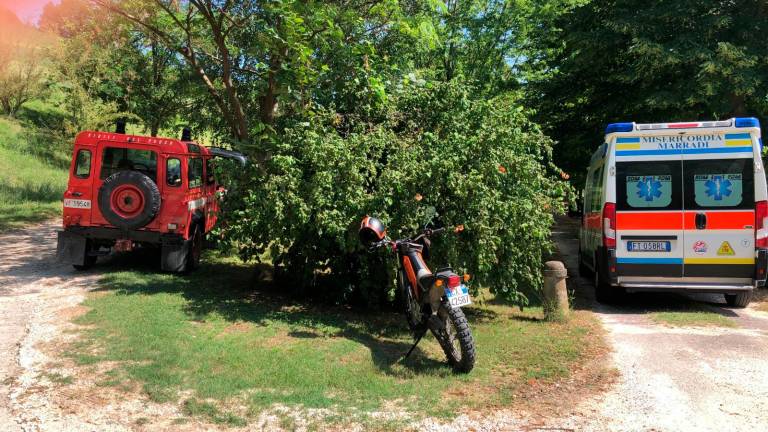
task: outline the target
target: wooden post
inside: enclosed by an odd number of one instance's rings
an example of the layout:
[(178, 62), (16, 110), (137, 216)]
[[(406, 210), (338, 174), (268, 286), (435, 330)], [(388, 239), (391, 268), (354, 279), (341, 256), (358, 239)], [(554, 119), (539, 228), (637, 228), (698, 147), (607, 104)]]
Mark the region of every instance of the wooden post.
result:
[(567, 270), (562, 262), (556, 261), (545, 262), (543, 296), (544, 300), (543, 304), (545, 319), (552, 321), (558, 321), (566, 319), (569, 314), (569, 309), (568, 296), (566, 284)]

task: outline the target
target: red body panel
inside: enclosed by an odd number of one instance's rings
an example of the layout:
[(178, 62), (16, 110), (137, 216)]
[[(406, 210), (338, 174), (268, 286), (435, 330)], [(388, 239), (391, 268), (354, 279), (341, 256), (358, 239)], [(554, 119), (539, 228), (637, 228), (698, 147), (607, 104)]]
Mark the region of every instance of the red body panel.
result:
[[(112, 227), (104, 218), (98, 206), (98, 192), (103, 182), (100, 176), (103, 152), (106, 147), (151, 150), (157, 154), (156, 183), (161, 195), (161, 206), (159, 212), (152, 221), (139, 230), (167, 233), (171, 232), (180, 234), (186, 239), (190, 238), (189, 226), (196, 213), (204, 218), (204, 229), (206, 233), (215, 226), (220, 208), (217, 196), (218, 185), (214, 182), (208, 183), (208, 161), (212, 156), (206, 147), (199, 146), (199, 153), (189, 151), (188, 145), (194, 143), (165, 138), (158, 138), (102, 132), (86, 131), (79, 134), (75, 141), (68, 185), (63, 198), (90, 201), (90, 208), (80, 208), (64, 207), (63, 218), (64, 227), (73, 226), (96, 227)], [(203, 175), (200, 187), (189, 189), (188, 162), (189, 158), (200, 158), (203, 162)], [(181, 185), (173, 186), (166, 183), (166, 166), (168, 158), (177, 158), (181, 163)], [(76, 156), (80, 150), (91, 151), (89, 178), (80, 178), (75, 175), (76, 165)], [(169, 224), (175, 224), (177, 229), (169, 229)]]

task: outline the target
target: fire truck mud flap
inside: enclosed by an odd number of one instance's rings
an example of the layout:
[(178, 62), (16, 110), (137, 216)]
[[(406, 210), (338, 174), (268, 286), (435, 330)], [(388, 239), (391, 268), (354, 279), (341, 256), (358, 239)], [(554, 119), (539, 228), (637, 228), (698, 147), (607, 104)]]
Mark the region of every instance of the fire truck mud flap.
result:
[(81, 235), (67, 231), (58, 231), (57, 252), (57, 260), (62, 263), (76, 265), (85, 265), (86, 255), (88, 243), (87, 238)]
[(161, 236), (161, 270), (169, 272), (183, 272), (186, 268), (186, 263), (188, 255), (188, 250), (191, 242), (185, 241), (182, 237), (173, 235), (175, 236)]

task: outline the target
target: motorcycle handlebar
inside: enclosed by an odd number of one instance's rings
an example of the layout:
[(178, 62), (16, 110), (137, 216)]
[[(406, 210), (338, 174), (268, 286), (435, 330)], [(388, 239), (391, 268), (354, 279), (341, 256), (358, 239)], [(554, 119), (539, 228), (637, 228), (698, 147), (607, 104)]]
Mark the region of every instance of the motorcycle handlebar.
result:
[[(369, 250), (372, 251), (382, 247), (386, 246), (390, 247), (395, 246), (399, 243), (404, 242), (415, 242), (419, 240), (423, 237), (429, 237), (436, 234), (441, 234), (447, 230), (446, 226), (441, 228), (431, 229), (426, 229), (419, 235), (412, 239), (409, 238), (397, 240), (384, 239), (374, 243), (369, 247)], [(463, 225), (460, 225), (452, 230), (457, 233), (463, 231)]]

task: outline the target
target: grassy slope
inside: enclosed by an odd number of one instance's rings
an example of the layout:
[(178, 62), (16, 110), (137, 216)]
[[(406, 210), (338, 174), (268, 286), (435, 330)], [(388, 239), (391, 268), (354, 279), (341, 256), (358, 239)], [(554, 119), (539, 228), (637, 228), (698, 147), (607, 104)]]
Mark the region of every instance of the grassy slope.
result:
[(84, 336), (68, 354), (82, 365), (116, 361), (118, 365), (103, 377), (105, 384), (125, 388), (136, 382), (152, 400), (179, 402), (188, 415), (201, 415), (217, 423), (244, 424), (275, 403), (306, 408), (332, 408), (338, 421), (346, 421), (352, 416), (365, 422), (365, 413), (396, 407), (417, 415), (450, 416), (456, 408), (479, 409), (504, 405), (542, 383), (554, 382), (569, 376), (571, 367), (603, 349), (599, 327), (589, 313), (576, 313), (577, 318), (566, 324), (545, 323), (537, 319), (540, 310), (522, 312), (505, 305), (488, 305), (467, 310), (478, 347), (478, 364), (470, 375), (455, 375), (444, 362), (444, 355), (430, 334), (405, 364), (397, 361), (412, 344), (401, 317), (393, 313), (360, 314), (341, 308), (328, 308), (299, 303), (268, 293), (252, 290), (254, 269), (234, 261), (214, 258), (194, 275), (185, 277), (117, 268), (101, 281), (107, 295), (94, 295), (84, 304), (92, 309), (77, 322), (84, 325)]
[(58, 163), (56, 167), (36, 155), (35, 143), (17, 122), (0, 117), (0, 172), (4, 178), (0, 182), (0, 231), (32, 222), (40, 221), (61, 214), (61, 198), (67, 183), (67, 171)]

